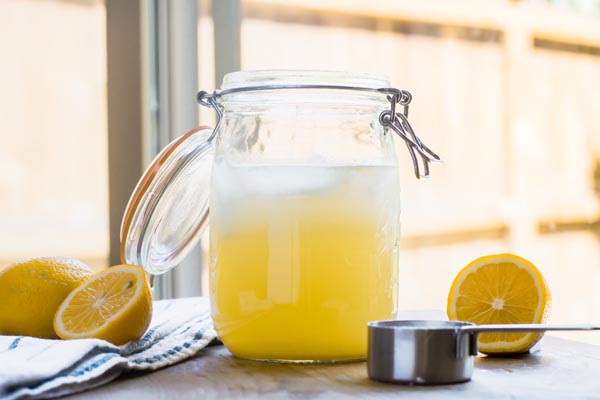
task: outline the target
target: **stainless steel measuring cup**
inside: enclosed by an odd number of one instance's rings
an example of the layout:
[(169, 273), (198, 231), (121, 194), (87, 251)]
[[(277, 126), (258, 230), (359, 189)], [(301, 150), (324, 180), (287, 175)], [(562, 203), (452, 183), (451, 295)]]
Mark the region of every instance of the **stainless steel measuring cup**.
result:
[(512, 324), (478, 325), (469, 322), (422, 320), (389, 320), (368, 322), (368, 358), (367, 365), (369, 378), (377, 381), (419, 385), (458, 383), (470, 380), (473, 373), (477, 348), (477, 334), (484, 332), (533, 332), (583, 330), (599, 330), (600, 326), (584, 326), (529, 324)]

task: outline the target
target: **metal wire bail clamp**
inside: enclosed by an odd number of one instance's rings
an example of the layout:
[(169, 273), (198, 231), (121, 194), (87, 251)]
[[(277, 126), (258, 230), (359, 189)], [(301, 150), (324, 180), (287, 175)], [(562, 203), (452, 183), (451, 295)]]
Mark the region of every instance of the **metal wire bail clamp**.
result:
[[(197, 102), (203, 106), (215, 109), (217, 116), (216, 126), (208, 140), (213, 141), (222, 120), (222, 110), (216, 99), (226, 94), (238, 92), (286, 89), (331, 89), (368, 91), (381, 93), (387, 95), (387, 99), (390, 103), (390, 109), (380, 113), (379, 122), (385, 127), (389, 127), (404, 140), (412, 160), (416, 179), (429, 178), (429, 162), (441, 162), (441, 158), (423, 143), (415, 133), (408, 120), (408, 111), (412, 96), (408, 91), (395, 88), (383, 88), (377, 89), (354, 86), (299, 84), (297, 85), (266, 85), (235, 88), (220, 91), (216, 90), (212, 93), (201, 91), (197, 94)], [(402, 114), (396, 111), (397, 103), (403, 107)], [(421, 167), (416, 153), (421, 157), (421, 163), (423, 167), (423, 172), (421, 175)]]
[[(386, 110), (381, 113), (379, 117), (379, 122), (385, 127), (389, 127), (395, 132), (404, 140), (412, 160), (416, 179), (429, 178), (429, 162), (441, 162), (441, 158), (423, 143), (414, 131), (408, 120), (408, 115), (409, 105), (412, 99), (410, 92), (393, 88), (384, 88), (379, 90), (388, 94), (387, 98), (390, 103), (390, 110)], [(396, 103), (404, 107), (402, 113), (396, 112)], [(423, 174), (421, 174), (420, 165), (415, 150), (421, 157), (421, 161), (423, 168)]]

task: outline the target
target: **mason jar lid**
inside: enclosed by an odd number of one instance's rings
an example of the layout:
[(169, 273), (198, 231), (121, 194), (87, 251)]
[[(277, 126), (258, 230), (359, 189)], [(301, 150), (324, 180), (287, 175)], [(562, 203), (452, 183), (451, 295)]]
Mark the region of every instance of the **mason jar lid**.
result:
[(120, 237), (121, 241), (120, 254), (122, 263), (141, 265), (150, 274), (161, 274), (176, 266), (197, 242), (208, 221), (208, 191), (214, 147), (209, 139), (214, 130), (204, 126), (193, 129), (172, 142), (159, 153), (151, 163), (142, 176), (131, 196), (125, 211), (121, 226)]

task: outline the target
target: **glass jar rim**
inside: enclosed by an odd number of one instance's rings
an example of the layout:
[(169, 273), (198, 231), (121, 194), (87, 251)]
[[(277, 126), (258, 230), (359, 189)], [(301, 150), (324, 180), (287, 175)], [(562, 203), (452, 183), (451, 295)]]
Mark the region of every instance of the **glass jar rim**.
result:
[(334, 85), (375, 89), (386, 88), (390, 88), (389, 78), (382, 74), (377, 74), (361, 72), (326, 70), (298, 70), (274, 69), (272, 70), (257, 70), (237, 71), (225, 75), (221, 86), (221, 90), (228, 90), (248, 87), (268, 85)]

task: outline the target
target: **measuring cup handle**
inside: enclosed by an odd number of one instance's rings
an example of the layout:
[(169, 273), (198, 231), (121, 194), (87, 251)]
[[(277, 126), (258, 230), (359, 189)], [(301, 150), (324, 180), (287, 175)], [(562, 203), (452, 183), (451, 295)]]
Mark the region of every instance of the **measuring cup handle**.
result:
[(600, 326), (584, 325), (557, 325), (535, 324), (489, 324), (485, 325), (471, 325), (459, 328), (462, 334), (475, 332), (479, 333), (494, 332), (534, 332), (557, 331), (577, 331), (600, 330)]
[(489, 324), (485, 325), (468, 325), (460, 328), (456, 336), (456, 357), (460, 359), (463, 355), (464, 339), (465, 335), (468, 339), (468, 355), (477, 355), (478, 351), (477, 347), (478, 333), (503, 332), (535, 332), (558, 331), (579, 331), (600, 330), (600, 326), (584, 325), (557, 325), (535, 324)]
[(466, 332), (462, 330), (458, 330), (456, 333), (455, 339), (456, 345), (455, 343), (456, 358), (459, 359), (463, 358), (466, 354), (463, 354), (465, 346), (467, 350), (466, 356), (476, 356), (478, 353), (478, 331), (472, 331)]

